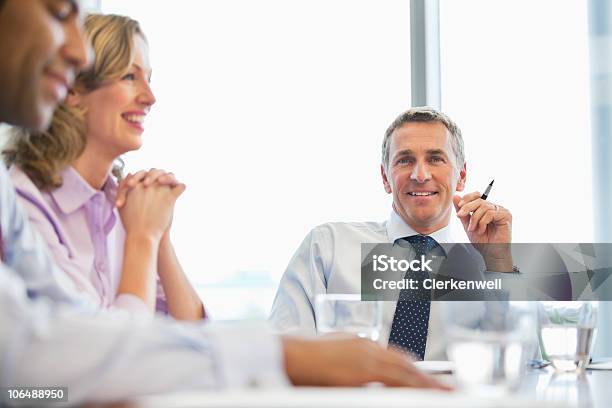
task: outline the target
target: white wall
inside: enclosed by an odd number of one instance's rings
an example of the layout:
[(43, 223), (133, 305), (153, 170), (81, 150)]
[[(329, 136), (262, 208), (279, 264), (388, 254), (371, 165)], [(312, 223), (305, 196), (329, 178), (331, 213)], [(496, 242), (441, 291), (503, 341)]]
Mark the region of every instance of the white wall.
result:
[(496, 180), (490, 199), (501, 203), (514, 213), (513, 242), (593, 242), (593, 213), (587, 15), (587, 3), (582, 0), (496, 0), (440, 0), (442, 108), (458, 122), (464, 133), (468, 163), (468, 189), (482, 190), (492, 177)]
[(255, 315), (246, 308), (231, 314), (246, 301), (235, 286), (247, 286), (246, 294), (261, 289), (262, 315), (266, 315), (276, 284), (295, 249), (312, 226), (328, 221), (351, 220), (382, 220), (390, 213), (390, 204), (379, 177), (380, 145), (386, 126), (410, 104), (409, 1), (291, 1), (271, 0), (173, 1), (170, 8), (166, 2), (106, 0), (102, 4), (103, 11), (130, 15), (140, 21), (149, 40), (153, 67), (153, 88), (158, 101), (146, 123), (145, 148), (126, 157), (129, 169), (157, 166), (173, 170), (189, 187), (177, 206), (173, 237), (186, 270), (194, 281), (205, 285), (202, 294), (217, 316)]

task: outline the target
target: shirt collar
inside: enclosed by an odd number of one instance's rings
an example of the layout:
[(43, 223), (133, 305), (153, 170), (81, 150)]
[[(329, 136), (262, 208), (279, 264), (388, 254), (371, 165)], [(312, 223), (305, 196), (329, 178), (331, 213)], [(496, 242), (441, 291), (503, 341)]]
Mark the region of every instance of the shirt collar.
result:
[[(398, 239), (413, 235), (417, 235), (419, 234), (404, 221), (395, 210), (392, 210), (387, 226), (387, 232), (390, 243), (395, 243)], [(447, 224), (446, 226), (428, 235), (439, 243), (449, 244), (453, 242), (453, 235), (451, 226)]]
[[(414, 229), (403, 220), (395, 210), (392, 210), (387, 223), (387, 235), (390, 243), (394, 244), (398, 239), (408, 237), (412, 235), (420, 235)], [(436, 231), (432, 232), (429, 236), (436, 240), (439, 244), (445, 244), (441, 249), (447, 254), (458, 242), (469, 242), (466, 237), (464, 238), (459, 235), (452, 226), (452, 221), (450, 223)]]
[[(83, 206), (95, 195), (99, 193), (99, 191), (91, 187), (73, 167), (71, 165), (61, 172), (62, 184), (59, 188), (52, 190), (50, 194), (62, 212), (66, 214), (70, 214)], [(117, 184), (114, 178), (109, 174), (106, 181), (102, 187), (102, 191), (106, 197), (110, 202), (114, 202), (117, 190)]]

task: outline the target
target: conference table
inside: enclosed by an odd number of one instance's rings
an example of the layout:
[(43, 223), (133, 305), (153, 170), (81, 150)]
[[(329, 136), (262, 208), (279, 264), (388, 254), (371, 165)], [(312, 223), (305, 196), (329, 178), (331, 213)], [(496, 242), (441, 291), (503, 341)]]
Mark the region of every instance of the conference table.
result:
[[(600, 408), (612, 407), (612, 371), (598, 370), (588, 370), (584, 375), (578, 376), (571, 374), (556, 374), (552, 368), (548, 367), (543, 369), (529, 369), (518, 389), (509, 395), (493, 397), (480, 396), (461, 391), (447, 393), (410, 389), (388, 388), (377, 386), (354, 388), (295, 387), (291, 388), (184, 392), (151, 396), (114, 404), (92, 405), (88, 407), (123, 408), (179, 408), (196, 407), (219, 408), (278, 408), (282, 407), (297, 408), (372, 408), (376, 407), (387, 408), (427, 407), (444, 408), (478, 408), (482, 407), (521, 408), (535, 407), (539, 408), (558, 407)], [(453, 382), (453, 375), (439, 375), (443, 381)]]
[(540, 402), (561, 402), (571, 407), (588, 408), (592, 407), (597, 408), (612, 407), (612, 370), (587, 370), (582, 376), (576, 376), (572, 374), (556, 374), (552, 366), (544, 369), (532, 369), (528, 370), (519, 390), (518, 394), (531, 397)]

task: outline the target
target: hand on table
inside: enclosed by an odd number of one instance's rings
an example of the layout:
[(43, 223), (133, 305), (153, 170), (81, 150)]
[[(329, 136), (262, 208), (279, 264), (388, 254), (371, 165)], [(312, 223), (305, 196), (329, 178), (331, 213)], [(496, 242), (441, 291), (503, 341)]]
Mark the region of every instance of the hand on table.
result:
[(390, 386), (400, 386), (446, 390), (451, 390), (451, 387), (418, 370), (412, 363), (407, 354), (394, 349), (386, 349), (372, 341), (351, 336), (338, 338), (326, 337), (309, 340), (287, 337), (283, 338), (286, 372), (293, 384), (298, 385), (343, 386), (358, 386), (373, 382), (378, 382)]

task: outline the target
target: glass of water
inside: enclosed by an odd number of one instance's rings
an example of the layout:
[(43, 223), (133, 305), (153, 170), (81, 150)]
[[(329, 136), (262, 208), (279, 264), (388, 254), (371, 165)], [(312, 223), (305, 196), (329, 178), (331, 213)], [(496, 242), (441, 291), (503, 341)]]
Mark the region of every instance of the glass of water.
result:
[(379, 339), (382, 326), (382, 301), (362, 301), (360, 295), (344, 294), (321, 294), (316, 296), (315, 301), (315, 309), (317, 332), (321, 334), (339, 332), (348, 333), (375, 341)]
[(566, 302), (538, 302), (538, 313), (540, 341), (543, 358), (548, 359), (558, 371), (582, 373), (589, 363), (591, 348), (595, 337), (598, 303), (594, 302), (570, 301)]
[(535, 306), (528, 302), (481, 301), (458, 302), (440, 302), (447, 343), (447, 354), (454, 364), (454, 376), (459, 386), (469, 392), (490, 396), (504, 395), (518, 388), (524, 373), (527, 361), (535, 351), (537, 336), (535, 321)]

